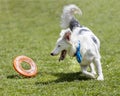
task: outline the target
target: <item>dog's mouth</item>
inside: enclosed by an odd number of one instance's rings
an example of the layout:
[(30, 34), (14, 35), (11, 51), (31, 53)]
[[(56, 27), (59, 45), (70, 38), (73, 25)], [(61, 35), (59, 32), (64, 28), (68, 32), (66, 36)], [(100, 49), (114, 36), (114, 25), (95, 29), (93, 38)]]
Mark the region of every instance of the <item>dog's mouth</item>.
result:
[(67, 50), (63, 50), (63, 52), (62, 50), (59, 58), (59, 61), (64, 60), (66, 56)]
[[(59, 58), (59, 62), (62, 60), (64, 60), (66, 56), (67, 50), (62, 50)], [(55, 56), (59, 54), (50, 53), (51, 56)]]

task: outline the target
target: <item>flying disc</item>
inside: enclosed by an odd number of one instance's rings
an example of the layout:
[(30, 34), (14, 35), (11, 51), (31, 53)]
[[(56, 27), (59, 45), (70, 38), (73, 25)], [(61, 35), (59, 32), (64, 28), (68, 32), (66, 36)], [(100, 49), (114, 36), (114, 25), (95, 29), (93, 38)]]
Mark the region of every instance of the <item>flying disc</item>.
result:
[[(13, 65), (14, 69), (20, 74), (27, 77), (31, 77), (36, 75), (37, 73), (37, 67), (34, 61), (30, 58), (26, 56), (17, 56), (14, 60)], [(21, 64), (23, 62), (25, 62), (29, 64), (30, 65), (30, 69), (27, 70), (23, 68)]]

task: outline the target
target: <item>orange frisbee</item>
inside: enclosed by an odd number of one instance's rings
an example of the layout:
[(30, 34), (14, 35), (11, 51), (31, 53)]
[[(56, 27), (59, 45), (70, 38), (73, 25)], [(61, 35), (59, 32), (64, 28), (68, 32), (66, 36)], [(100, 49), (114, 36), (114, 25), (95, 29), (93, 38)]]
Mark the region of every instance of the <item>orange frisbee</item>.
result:
[[(17, 56), (14, 60), (13, 65), (14, 69), (20, 74), (27, 77), (31, 77), (36, 75), (37, 73), (37, 67), (34, 61), (30, 58), (26, 56)], [(22, 61), (23, 62), (25, 62), (29, 64), (30, 65), (30, 69), (26, 70), (21, 66)]]

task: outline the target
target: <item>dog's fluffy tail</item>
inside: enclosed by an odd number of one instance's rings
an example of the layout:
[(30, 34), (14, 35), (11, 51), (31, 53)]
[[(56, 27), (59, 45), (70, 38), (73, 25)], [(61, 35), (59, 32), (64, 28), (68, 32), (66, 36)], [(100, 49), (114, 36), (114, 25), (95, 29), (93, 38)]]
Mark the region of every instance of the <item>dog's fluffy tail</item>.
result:
[(68, 5), (64, 6), (62, 15), (61, 16), (61, 28), (66, 29), (64, 28), (68, 28), (71, 21), (74, 17), (74, 14), (77, 14), (82, 15), (82, 10), (81, 12), (80, 8), (73, 4)]

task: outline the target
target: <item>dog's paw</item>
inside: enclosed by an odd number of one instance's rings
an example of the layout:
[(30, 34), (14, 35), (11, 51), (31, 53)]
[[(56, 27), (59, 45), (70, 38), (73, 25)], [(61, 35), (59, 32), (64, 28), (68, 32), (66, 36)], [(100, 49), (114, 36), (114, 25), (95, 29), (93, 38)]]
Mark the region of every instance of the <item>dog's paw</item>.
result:
[(94, 74), (92, 75), (94, 75), (98, 74), (94, 71), (90, 73)]
[(93, 74), (92, 77), (94, 79), (97, 77)]
[(95, 79), (97, 77), (93, 74), (89, 74), (91, 75), (86, 76), (92, 79)]
[(98, 76), (97, 80), (102, 81), (104, 80), (104, 77), (102, 76)]

